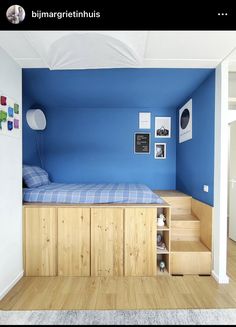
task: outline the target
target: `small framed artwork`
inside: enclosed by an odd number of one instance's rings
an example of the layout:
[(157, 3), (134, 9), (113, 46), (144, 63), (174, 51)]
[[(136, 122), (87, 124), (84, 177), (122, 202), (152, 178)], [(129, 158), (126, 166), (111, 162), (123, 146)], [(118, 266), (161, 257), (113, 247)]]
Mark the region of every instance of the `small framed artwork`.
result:
[(179, 143), (183, 143), (184, 142), (192, 139), (192, 99), (190, 99), (179, 111)]
[(155, 159), (166, 159), (166, 143), (155, 143), (155, 147), (154, 151)]
[(134, 150), (135, 154), (150, 154), (150, 133), (135, 133), (134, 136)]
[(155, 138), (170, 138), (171, 136), (171, 117), (155, 117)]
[(140, 112), (139, 115), (139, 129), (150, 129), (151, 127), (151, 113), (149, 112)]

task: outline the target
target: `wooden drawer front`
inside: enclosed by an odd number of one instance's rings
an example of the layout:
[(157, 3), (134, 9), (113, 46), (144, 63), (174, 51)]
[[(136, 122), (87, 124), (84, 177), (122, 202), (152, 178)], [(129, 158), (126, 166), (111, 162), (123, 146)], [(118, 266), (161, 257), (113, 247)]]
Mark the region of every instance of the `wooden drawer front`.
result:
[(90, 208), (59, 208), (58, 211), (58, 276), (90, 276)]
[(171, 253), (171, 274), (211, 274), (211, 253), (209, 252), (183, 252), (179, 253)]
[(24, 240), (25, 248), (25, 276), (57, 276), (57, 230), (56, 209), (52, 208), (25, 208), (25, 219), (24, 223), (25, 231), (25, 242)]
[(125, 211), (125, 276), (155, 276), (157, 272), (156, 238), (156, 222), (157, 210), (154, 208), (126, 208)]
[(91, 211), (91, 276), (123, 276), (123, 208), (92, 208)]

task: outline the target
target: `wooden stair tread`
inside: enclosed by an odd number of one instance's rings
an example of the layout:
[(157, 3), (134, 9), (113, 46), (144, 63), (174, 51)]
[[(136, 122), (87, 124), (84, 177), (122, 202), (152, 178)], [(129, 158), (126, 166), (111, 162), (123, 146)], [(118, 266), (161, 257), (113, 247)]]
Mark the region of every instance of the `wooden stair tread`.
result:
[(171, 244), (171, 252), (211, 252), (202, 242), (198, 241), (172, 241)]
[(174, 214), (176, 215), (172, 215), (171, 219), (173, 220), (171, 221), (187, 221), (200, 222), (198, 218), (195, 216), (191, 214)]
[(170, 197), (183, 197), (192, 198), (192, 197), (179, 191), (175, 190), (153, 190), (153, 192), (157, 194), (161, 197), (167, 198)]

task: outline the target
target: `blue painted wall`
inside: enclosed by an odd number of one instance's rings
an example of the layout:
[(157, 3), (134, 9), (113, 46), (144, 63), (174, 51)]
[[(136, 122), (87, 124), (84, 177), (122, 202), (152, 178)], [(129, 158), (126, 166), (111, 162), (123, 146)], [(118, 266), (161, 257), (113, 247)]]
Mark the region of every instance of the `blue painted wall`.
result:
[[(179, 108), (180, 108), (192, 97), (193, 113), (193, 137), (192, 139), (180, 144), (177, 142), (176, 181), (178, 190), (182, 191), (205, 203), (212, 205), (214, 204), (214, 198), (213, 194), (214, 184), (214, 124), (215, 102), (215, 73), (213, 72), (197, 89), (193, 94), (186, 99)], [(209, 192), (207, 193), (203, 191), (203, 185), (205, 184), (209, 185)]]
[[(208, 69), (117, 69), (95, 70), (61, 71), (50, 71), (46, 69), (23, 69), (23, 105), (24, 115), (29, 108), (42, 106), (47, 118), (47, 129), (41, 133), (31, 131), (25, 122), (23, 134), (23, 154), (24, 162), (30, 164), (42, 164), (48, 171), (52, 180), (56, 182), (133, 182), (144, 183), (153, 189), (176, 189), (176, 109), (212, 72)], [(143, 111), (152, 112), (151, 139), (151, 155), (134, 154), (134, 132), (141, 132), (138, 128), (138, 113)], [(154, 139), (154, 116), (172, 116), (172, 139)], [(167, 142), (167, 160), (154, 160), (154, 142)]]

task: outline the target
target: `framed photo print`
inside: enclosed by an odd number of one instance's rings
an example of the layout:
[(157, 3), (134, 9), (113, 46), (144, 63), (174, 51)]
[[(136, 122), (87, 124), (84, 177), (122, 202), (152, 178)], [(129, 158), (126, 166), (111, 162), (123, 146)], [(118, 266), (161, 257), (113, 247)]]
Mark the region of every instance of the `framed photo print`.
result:
[(154, 151), (155, 159), (166, 159), (166, 143), (155, 143), (155, 147)]
[(155, 117), (155, 138), (170, 138), (171, 136), (171, 117)]
[(150, 133), (135, 133), (134, 138), (134, 152), (137, 154), (150, 154)]

